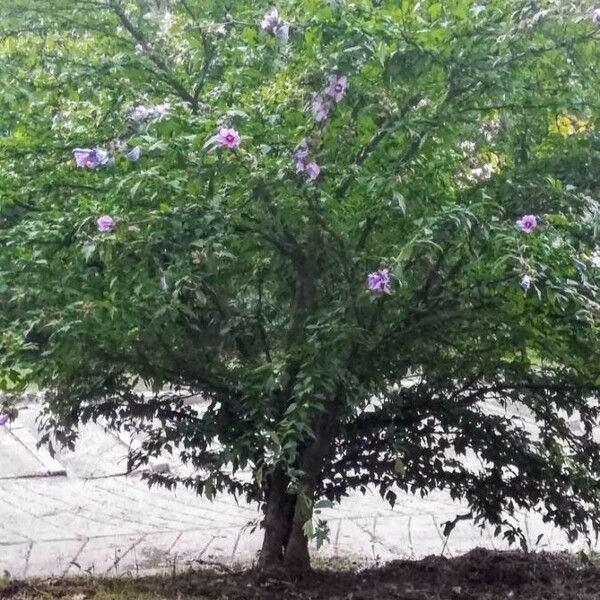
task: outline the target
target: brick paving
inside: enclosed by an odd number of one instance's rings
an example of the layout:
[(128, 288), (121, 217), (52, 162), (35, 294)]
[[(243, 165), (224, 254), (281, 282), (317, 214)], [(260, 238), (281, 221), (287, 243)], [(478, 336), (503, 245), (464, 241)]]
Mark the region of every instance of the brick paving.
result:
[[(251, 531), (260, 516), (256, 507), (237, 502), (230, 496), (220, 496), (212, 502), (181, 489), (171, 492), (158, 488), (149, 489), (138, 474), (124, 476), (127, 447), (123, 440), (93, 424), (83, 427), (80, 442), (75, 452), (61, 452), (54, 461), (43, 451), (35, 448), (37, 406), (22, 409), (17, 423), (0, 435), (0, 466), (4, 475), (0, 480), (0, 573), (7, 571), (14, 576), (58, 576), (81, 573), (102, 574), (140, 573), (177, 569), (204, 562), (250, 563), (256, 559), (261, 539), (261, 530)], [(465, 510), (442, 492), (422, 498), (400, 493), (393, 511), (375, 492), (350, 496), (339, 505), (322, 512), (330, 527), (330, 541), (313, 555), (354, 560), (369, 564), (400, 558), (416, 558), (431, 554), (455, 555), (476, 547), (503, 548), (503, 543), (468, 522), (460, 522), (447, 540), (440, 524)], [(569, 544), (561, 532), (542, 523), (537, 515), (523, 514), (521, 520), (531, 547), (535, 546), (539, 533), (543, 534), (537, 548), (551, 550), (580, 548)]]

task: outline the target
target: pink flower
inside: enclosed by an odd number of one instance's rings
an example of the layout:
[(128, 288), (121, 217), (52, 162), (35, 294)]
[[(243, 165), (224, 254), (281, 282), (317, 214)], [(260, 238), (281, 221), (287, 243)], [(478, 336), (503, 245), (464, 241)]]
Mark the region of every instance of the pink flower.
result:
[(320, 173), (320, 169), (319, 165), (314, 162), (311, 162), (306, 165), (305, 170), (308, 176), (311, 181), (315, 180), (319, 175)]
[(96, 221), (99, 232), (110, 232), (114, 227), (115, 223), (112, 217), (108, 215), (102, 215)]
[(337, 104), (343, 98), (346, 92), (348, 85), (346, 76), (342, 76), (338, 77), (334, 75), (329, 78), (329, 85), (325, 91), (326, 95), (333, 99)]
[(312, 101), (312, 110), (314, 118), (317, 122), (321, 122), (327, 119), (329, 115), (329, 106), (325, 99), (320, 95), (315, 95)]
[(217, 141), (220, 146), (230, 148), (235, 148), (239, 146), (241, 141), (240, 135), (235, 129), (229, 128), (221, 128), (218, 133), (216, 137)]
[(524, 233), (531, 233), (537, 226), (537, 218), (533, 215), (524, 215), (521, 219), (516, 222)]

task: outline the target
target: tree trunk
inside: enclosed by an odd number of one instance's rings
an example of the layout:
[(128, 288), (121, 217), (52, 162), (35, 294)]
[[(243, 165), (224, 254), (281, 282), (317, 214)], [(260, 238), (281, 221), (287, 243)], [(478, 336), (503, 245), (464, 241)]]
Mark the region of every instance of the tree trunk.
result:
[(311, 571), (307, 536), (304, 533), (304, 524), (312, 518), (312, 506), (315, 499), (315, 492), (325, 458), (331, 452), (332, 438), (326, 415), (323, 415), (319, 422), (314, 440), (303, 450), (301, 462), (303, 475), (300, 479), (300, 489), (298, 494), (290, 494), (286, 491), (290, 480), (280, 468), (276, 468), (271, 478), (264, 522), (265, 533), (258, 566), (259, 572), (277, 577), (299, 579)]
[(296, 578), (300, 578), (311, 570), (308, 540), (304, 532), (304, 524), (312, 518), (312, 508), (307, 508), (305, 504), (300, 500), (296, 498), (295, 508), (288, 542), (285, 549), (283, 562), (287, 573)]
[(264, 520), (263, 524), (265, 532), (258, 567), (260, 571), (268, 572), (281, 566), (283, 560), (284, 552), (288, 542), (292, 525), (295, 497), (287, 493), (289, 479), (280, 467), (276, 467), (270, 479)]
[[(263, 522), (264, 528), (264, 536), (258, 564), (258, 570), (261, 574), (281, 579), (296, 579), (301, 578), (310, 571), (310, 558), (308, 548), (308, 540), (304, 534), (303, 527), (306, 520), (306, 503), (298, 501), (297, 494), (290, 494), (286, 492), (288, 480), (281, 472), (274, 472), (266, 505), (265, 517)], [(305, 507), (302, 511), (299, 507), (300, 503)]]

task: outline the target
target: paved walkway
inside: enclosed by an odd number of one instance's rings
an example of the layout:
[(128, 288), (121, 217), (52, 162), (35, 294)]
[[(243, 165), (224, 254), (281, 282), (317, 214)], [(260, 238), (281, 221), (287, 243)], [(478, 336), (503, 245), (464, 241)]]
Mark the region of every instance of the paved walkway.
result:
[[(149, 489), (138, 475), (124, 476), (127, 447), (125, 441), (93, 424), (84, 427), (76, 452), (61, 452), (53, 461), (45, 451), (35, 449), (37, 405), (21, 409), (19, 418), (10, 429), (0, 432), (0, 574), (5, 570), (14, 576), (63, 575), (83, 572), (98, 574), (138, 573), (166, 569), (177, 569), (204, 562), (252, 562), (260, 546), (261, 532), (250, 528), (260, 516), (256, 508), (224, 495), (211, 502), (185, 490)], [(434, 494), (424, 499), (399, 493), (396, 507), (392, 510), (374, 491), (364, 495), (353, 495), (334, 508), (322, 512), (331, 528), (330, 542), (313, 555), (349, 559), (367, 563), (432, 554), (455, 555), (477, 546), (503, 548), (503, 543), (467, 522), (460, 522), (447, 540), (441, 532), (441, 523), (465, 511), (445, 494)], [(537, 548), (556, 550), (571, 547), (562, 533), (542, 523), (536, 515), (522, 515), (522, 522), (533, 548), (540, 533), (544, 534)]]

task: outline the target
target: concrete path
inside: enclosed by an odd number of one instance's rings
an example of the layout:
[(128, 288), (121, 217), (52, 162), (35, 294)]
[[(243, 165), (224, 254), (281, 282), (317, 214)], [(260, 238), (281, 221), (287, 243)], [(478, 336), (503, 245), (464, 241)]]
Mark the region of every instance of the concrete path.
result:
[[(56, 459), (35, 448), (35, 420), (39, 407), (33, 404), (21, 410), (19, 418), (9, 429), (0, 431), (0, 572), (7, 571), (14, 577), (42, 575), (143, 573), (149, 571), (179, 569), (204, 562), (249, 562), (254, 561), (261, 542), (261, 530), (252, 531), (260, 516), (256, 507), (236, 502), (232, 497), (222, 496), (211, 502), (185, 490), (149, 489), (137, 474), (124, 476), (127, 447), (125, 441), (93, 424), (84, 427), (76, 452), (60, 452)], [(321, 515), (328, 521), (331, 531), (330, 542), (313, 555), (354, 560), (368, 564), (397, 558), (420, 557), (431, 554), (456, 555), (478, 546), (504, 548), (503, 543), (467, 522), (460, 522), (447, 540), (442, 533), (440, 524), (465, 510), (446, 494), (434, 494), (424, 499), (399, 493), (396, 507), (392, 510), (374, 491), (364, 495), (354, 495)], [(542, 523), (537, 515), (524, 515), (520, 518), (533, 548), (540, 533), (544, 534), (537, 548), (553, 550), (584, 547), (569, 545), (564, 534)]]

